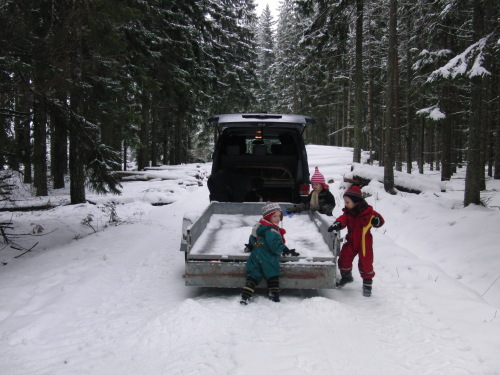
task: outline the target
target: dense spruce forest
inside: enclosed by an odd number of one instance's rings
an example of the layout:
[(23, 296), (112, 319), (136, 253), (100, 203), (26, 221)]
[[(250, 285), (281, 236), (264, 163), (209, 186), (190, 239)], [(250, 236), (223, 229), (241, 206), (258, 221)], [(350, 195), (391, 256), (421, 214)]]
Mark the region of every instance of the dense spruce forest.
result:
[(268, 8), (258, 15), (254, 0), (185, 0), (9, 0), (0, 2), (0, 114), (2, 121), (0, 136), (0, 155), (4, 172), (19, 171), (40, 197), (69, 183), (72, 204), (85, 202), (85, 187), (101, 192), (119, 193), (119, 179), (113, 171), (160, 165), (208, 161), (217, 133), (205, 121), (211, 114), (237, 112), (301, 113), (315, 117), (316, 121), (305, 133), (307, 143), (354, 147), (354, 162), (360, 161), (361, 150), (371, 152), (371, 160), (384, 167), (385, 190), (394, 192), (394, 171), (422, 173), (425, 165), (440, 171), (442, 180), (450, 179), (458, 167), (466, 166), (464, 204), (480, 204), (480, 191), (485, 189), (487, 176), (500, 179), (500, 84), (499, 75), (500, 53), (499, 2), (494, 0), (418, 0), (405, 2), (396, 0), (282, 0), (278, 17), (274, 20)]

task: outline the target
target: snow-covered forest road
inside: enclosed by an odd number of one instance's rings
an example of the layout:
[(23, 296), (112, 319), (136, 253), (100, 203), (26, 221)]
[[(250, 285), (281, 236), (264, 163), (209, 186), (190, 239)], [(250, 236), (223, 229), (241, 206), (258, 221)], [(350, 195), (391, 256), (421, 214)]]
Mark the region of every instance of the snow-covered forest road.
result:
[[(183, 280), (184, 257), (179, 248), (183, 214), (202, 211), (208, 203), (207, 186), (179, 186), (178, 181), (129, 182), (117, 212), (119, 216), (129, 218), (129, 222), (71, 241), (48, 235), (39, 241), (47, 241), (46, 248), (8, 261), (0, 270), (0, 374), (24, 375), (85, 374), (121, 375), (128, 374), (215, 374), (328, 375), (338, 373), (351, 375), (460, 374), (481, 375), (500, 374), (500, 345), (499, 286), (492, 284), (500, 262), (492, 247), (500, 240), (498, 232), (500, 211), (486, 208), (455, 208), (459, 194), (450, 185), (448, 193), (388, 196), (376, 182), (365, 189), (373, 195), (367, 199), (386, 219), (387, 225), (374, 232), (375, 264), (376, 275), (372, 298), (362, 297), (360, 276), (355, 272), (355, 282), (340, 290), (304, 291), (284, 290), (281, 303), (270, 302), (260, 291), (248, 307), (238, 304), (240, 291), (186, 287)], [(326, 177), (336, 179), (330, 186), (338, 202), (333, 215), (341, 213), (342, 176), (350, 171), (353, 150), (322, 146), (308, 146), (310, 168), (317, 165)], [(88, 206), (64, 208), (52, 214), (53, 226), (66, 232), (81, 231), (81, 218), (72, 225), (71, 216), (84, 217)], [(149, 194), (172, 196), (173, 204), (152, 207), (144, 197)], [(482, 246), (473, 250), (461, 234), (475, 229)], [(187, 165), (176, 171), (189, 177), (198, 166)], [(25, 222), (43, 223), (47, 214), (37, 213)]]

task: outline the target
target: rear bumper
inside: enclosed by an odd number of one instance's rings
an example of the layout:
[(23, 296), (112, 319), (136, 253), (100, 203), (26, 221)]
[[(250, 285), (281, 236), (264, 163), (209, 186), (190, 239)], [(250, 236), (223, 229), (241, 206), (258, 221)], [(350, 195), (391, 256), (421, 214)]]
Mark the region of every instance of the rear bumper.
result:
[[(187, 286), (213, 287), (230, 288), (242, 288), (245, 284), (246, 277), (245, 266), (245, 262), (198, 261), (187, 261), (186, 265), (185, 282)], [(293, 262), (281, 263), (280, 287), (283, 289), (331, 289), (335, 288), (335, 263), (333, 262), (315, 262), (310, 264)], [(263, 280), (259, 285), (259, 287), (265, 288), (267, 284)]]

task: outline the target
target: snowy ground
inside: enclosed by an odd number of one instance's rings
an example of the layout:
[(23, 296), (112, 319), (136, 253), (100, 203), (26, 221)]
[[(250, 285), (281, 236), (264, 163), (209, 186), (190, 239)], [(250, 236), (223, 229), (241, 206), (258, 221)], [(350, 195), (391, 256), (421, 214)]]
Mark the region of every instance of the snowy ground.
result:
[[(483, 196), (489, 207), (463, 207), (464, 170), (445, 184), (439, 183), (439, 172), (400, 177), (409, 184), (424, 186), (422, 194), (386, 195), (381, 184), (374, 181), (362, 190), (372, 196), (366, 199), (386, 218), (386, 226), (374, 231), (376, 277), (372, 298), (362, 297), (360, 279), (340, 290), (306, 291), (284, 291), (281, 304), (272, 303), (259, 292), (254, 303), (242, 307), (238, 302), (240, 291), (186, 287), (183, 280), (184, 254), (179, 251), (182, 221), (185, 212), (202, 211), (209, 202), (205, 181), (210, 164), (175, 166), (164, 172), (170, 179), (126, 182), (122, 197), (88, 197), (93, 203), (25, 213), (0, 212), (0, 221), (12, 220), (18, 232), (33, 234), (12, 238), (18, 247), (34, 249), (17, 258), (22, 252), (3, 245), (0, 250), (0, 374), (16, 375), (95, 374), (119, 375), (128, 374), (228, 374), (345, 375), (500, 374), (500, 273), (500, 181), (489, 180)], [(316, 164), (327, 179), (335, 179), (330, 188), (337, 200), (334, 217), (341, 213), (341, 197), (345, 187), (342, 176), (351, 174), (352, 149), (308, 145), (311, 172)], [(63, 192), (52, 192), (51, 202), (63, 202), (68, 199)], [(293, 228), (295, 217), (284, 221), (285, 229)]]

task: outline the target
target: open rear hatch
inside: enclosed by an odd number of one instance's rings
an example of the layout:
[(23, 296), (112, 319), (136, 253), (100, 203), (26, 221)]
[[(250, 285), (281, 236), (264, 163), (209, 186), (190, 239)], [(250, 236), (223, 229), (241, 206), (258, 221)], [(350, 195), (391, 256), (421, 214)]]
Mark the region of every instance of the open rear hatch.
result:
[(309, 174), (306, 151), (303, 139), (303, 133), (307, 125), (315, 122), (312, 117), (300, 115), (276, 114), (225, 114), (212, 116), (208, 121), (216, 125), (218, 137), (213, 156), (212, 174), (209, 186), (212, 201), (239, 202), (257, 201), (255, 195), (264, 201), (283, 201), (297, 203), (309, 193)]

